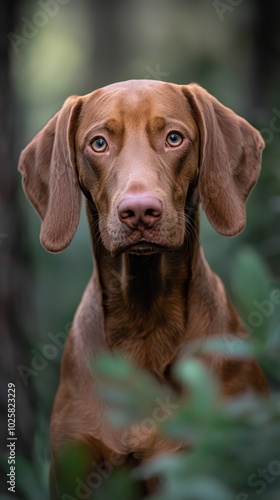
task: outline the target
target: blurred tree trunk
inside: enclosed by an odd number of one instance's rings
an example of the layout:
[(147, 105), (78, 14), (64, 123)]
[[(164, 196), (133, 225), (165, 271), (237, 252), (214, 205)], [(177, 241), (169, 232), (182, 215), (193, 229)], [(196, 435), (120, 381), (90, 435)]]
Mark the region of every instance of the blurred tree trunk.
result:
[[(16, 386), (16, 455), (30, 457), (32, 449), (33, 431), (33, 425), (30, 386), (26, 387), (21, 379), (17, 370), (18, 363), (28, 365), (29, 359), (29, 348), (26, 333), (32, 318), (30, 295), (31, 280), (30, 269), (24, 246), (25, 234), (25, 223), (19, 202), (18, 193), (20, 177), (17, 171), (16, 125), (17, 121), (15, 99), (11, 75), (10, 52), (12, 48), (7, 37), (8, 33), (14, 31), (15, 10), (19, 8), (20, 1), (13, 1), (5, 0), (1, 5), (1, 34), (2, 38), (0, 48), (0, 195), (0, 328), (1, 356), (0, 387), (0, 412), (1, 455), (7, 454), (7, 384), (12, 381)], [(0, 484), (7, 492), (6, 473), (1, 470)]]
[(93, 26), (92, 33), (93, 39), (91, 44), (93, 65), (91, 71), (93, 79), (92, 90), (120, 80), (125, 80), (129, 72), (129, 67), (130, 57), (133, 52), (132, 40), (126, 40), (125, 37), (131, 31), (125, 26), (126, 29), (121, 29), (126, 22), (131, 23), (136, 13), (134, 3), (127, 0), (119, 0), (118, 2), (113, 0), (104, 0), (100, 2), (96, 0), (88, 0), (88, 8), (92, 21)]
[(277, 89), (278, 94), (279, 82), (272, 82), (273, 75), (279, 77), (280, 38), (279, 24), (280, 18), (280, 3), (273, 0), (268, 0), (265, 2), (262, 0), (256, 0), (253, 2), (254, 14), (253, 51), (252, 92), (252, 109), (259, 109), (261, 113), (271, 116), (270, 101), (270, 95), (275, 96), (275, 91), (273, 92), (274, 84), (278, 84)]

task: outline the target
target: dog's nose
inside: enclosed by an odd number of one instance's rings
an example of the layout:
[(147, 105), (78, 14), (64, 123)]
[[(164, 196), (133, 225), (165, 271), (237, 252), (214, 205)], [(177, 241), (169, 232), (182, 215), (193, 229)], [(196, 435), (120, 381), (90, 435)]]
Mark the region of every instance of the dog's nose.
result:
[(130, 194), (121, 199), (118, 208), (118, 215), (121, 222), (127, 225), (131, 230), (141, 226), (148, 228), (152, 228), (157, 221), (161, 218), (163, 209), (162, 202), (152, 194), (146, 192), (138, 194)]

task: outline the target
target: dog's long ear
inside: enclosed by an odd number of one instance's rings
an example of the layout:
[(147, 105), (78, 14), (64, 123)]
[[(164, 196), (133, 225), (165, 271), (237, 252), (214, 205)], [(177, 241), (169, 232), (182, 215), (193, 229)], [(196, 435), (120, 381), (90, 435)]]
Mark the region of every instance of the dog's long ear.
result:
[(181, 87), (191, 108), (199, 130), (200, 138), (200, 159), (199, 192), (203, 207), (212, 226), (222, 235), (231, 236), (238, 234), (245, 226), (246, 218), (245, 203), (250, 192), (257, 181), (260, 172), (262, 152), (264, 146), (264, 142), (259, 132), (246, 121), (224, 106), (206, 91), (197, 84), (192, 84)]
[(79, 221), (80, 213), (81, 196), (76, 174), (74, 137), (77, 126), (82, 99), (76, 96), (69, 97), (62, 108), (46, 125), (25, 148), (20, 155), (19, 168), (23, 176), (23, 186), (27, 196), (39, 214), (42, 220), (40, 239), (44, 247), (51, 252), (60, 252), (68, 246), (74, 235)]

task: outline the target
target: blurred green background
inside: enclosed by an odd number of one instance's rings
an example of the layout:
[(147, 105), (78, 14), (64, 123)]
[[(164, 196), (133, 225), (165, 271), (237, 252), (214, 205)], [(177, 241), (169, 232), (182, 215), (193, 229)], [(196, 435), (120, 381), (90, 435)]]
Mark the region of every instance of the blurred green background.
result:
[[(15, 1), (1, 3), (1, 135), (0, 154), (1, 162), (0, 185), (1, 339), (1, 435), (6, 436), (6, 383), (14, 381), (17, 387), (18, 483), (16, 499), (41, 500), (48, 499), (47, 484), (49, 457), (48, 427), (51, 409), (58, 382), (61, 351), (59, 347), (47, 360), (42, 353), (52, 334), (63, 338), (68, 330), (93, 266), (90, 241), (84, 211), (78, 230), (70, 247), (61, 254), (53, 255), (46, 252), (39, 243), (40, 220), (23, 195), (16, 167), (20, 151), (71, 94), (85, 94), (103, 85), (132, 78), (149, 78), (185, 84), (195, 82), (203, 86), (223, 103), (245, 118), (260, 130), (266, 142), (260, 179), (247, 204), (247, 227), (239, 236), (227, 239), (215, 233), (202, 213), (201, 236), (207, 259), (222, 279), (245, 321), (255, 308), (252, 302), (266, 300), (273, 289), (280, 288), (280, 236), (279, 225), (280, 203), (280, 140), (280, 73), (279, 2), (257, 0), (225, 1), (199, 0), (103, 0), (60, 0)], [(260, 358), (274, 391), (279, 390), (277, 369), (269, 371), (270, 366), (277, 364), (280, 354), (280, 306), (276, 306), (273, 314), (253, 334), (263, 341), (264, 351)], [(6, 499), (5, 468), (3, 464), (1, 491), (0, 499)], [(274, 351), (274, 361), (268, 357), (268, 352)], [(35, 355), (37, 360), (36, 369), (32, 364)], [(5, 442), (2, 451), (5, 457)]]

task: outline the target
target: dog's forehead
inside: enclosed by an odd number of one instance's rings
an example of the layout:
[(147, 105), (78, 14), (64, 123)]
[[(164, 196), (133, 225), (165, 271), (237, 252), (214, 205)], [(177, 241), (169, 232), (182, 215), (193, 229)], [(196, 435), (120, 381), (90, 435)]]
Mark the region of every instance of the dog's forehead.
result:
[(151, 120), (162, 117), (168, 120), (176, 119), (184, 121), (191, 116), (190, 107), (183, 93), (180, 85), (173, 84), (165, 82), (145, 80), (132, 80), (113, 84), (99, 89), (84, 97), (84, 102), (82, 116), (81, 118), (87, 128), (93, 124), (104, 123), (113, 119), (126, 124), (127, 127), (130, 124), (137, 125), (141, 122), (146, 123)]

